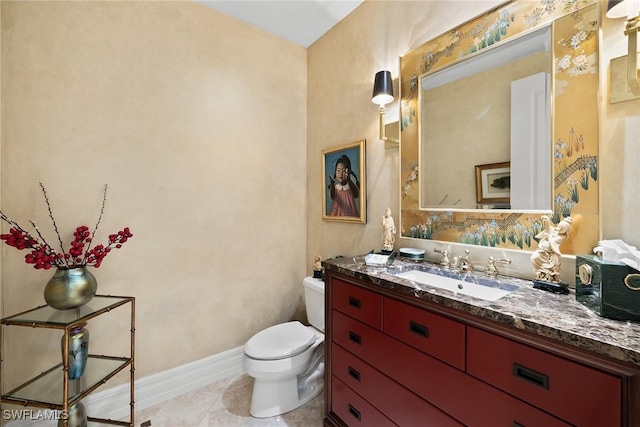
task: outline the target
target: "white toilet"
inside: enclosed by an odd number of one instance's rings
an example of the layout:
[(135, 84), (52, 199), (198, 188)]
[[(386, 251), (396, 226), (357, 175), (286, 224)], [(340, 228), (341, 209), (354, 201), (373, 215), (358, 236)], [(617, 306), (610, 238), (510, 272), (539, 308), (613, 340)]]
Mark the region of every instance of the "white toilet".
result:
[(311, 326), (306, 326), (297, 321), (288, 322), (270, 327), (256, 334), (248, 340), (244, 347), (244, 366), (246, 373), (255, 379), (250, 409), (251, 415), (258, 418), (271, 417), (291, 411), (309, 401), (322, 392), (324, 385), (324, 284), (323, 280), (306, 277), (303, 281), (307, 316)]

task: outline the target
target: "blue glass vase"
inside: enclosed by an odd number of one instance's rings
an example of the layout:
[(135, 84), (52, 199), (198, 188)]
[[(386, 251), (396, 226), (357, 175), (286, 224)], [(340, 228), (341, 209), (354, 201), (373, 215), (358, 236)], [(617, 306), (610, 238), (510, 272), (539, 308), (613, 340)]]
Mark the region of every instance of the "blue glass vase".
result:
[[(84, 326), (87, 324), (83, 324), (69, 330), (69, 342), (68, 365), (68, 379), (72, 380), (80, 378), (84, 374), (88, 357), (89, 345), (89, 331)], [(65, 338), (63, 334), (61, 345), (64, 359), (64, 342)]]

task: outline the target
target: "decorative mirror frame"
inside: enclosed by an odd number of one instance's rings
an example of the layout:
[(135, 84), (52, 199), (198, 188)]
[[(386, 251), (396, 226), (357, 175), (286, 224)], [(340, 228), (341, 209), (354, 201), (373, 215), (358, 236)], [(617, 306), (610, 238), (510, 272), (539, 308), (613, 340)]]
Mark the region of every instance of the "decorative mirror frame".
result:
[(545, 25), (552, 25), (553, 55), (552, 87), (553, 205), (552, 219), (555, 224), (568, 215), (574, 220), (570, 237), (562, 248), (563, 254), (589, 253), (597, 244), (599, 236), (598, 180), (599, 57), (598, 53), (600, 10), (596, 0), (511, 0), (400, 56), (400, 112), (401, 116), (400, 169), (400, 213), (401, 237), (433, 240), (511, 249), (534, 250), (537, 245), (534, 238), (543, 227), (542, 216), (545, 212), (425, 210), (419, 208), (420, 180), (419, 151), (420, 139), (418, 97), (420, 77), (523, 33)]

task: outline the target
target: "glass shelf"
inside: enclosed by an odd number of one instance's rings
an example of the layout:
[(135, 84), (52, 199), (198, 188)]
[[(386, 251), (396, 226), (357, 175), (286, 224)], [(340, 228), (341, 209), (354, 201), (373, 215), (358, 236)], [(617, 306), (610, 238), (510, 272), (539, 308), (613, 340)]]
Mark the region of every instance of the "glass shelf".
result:
[(87, 424), (87, 427), (102, 427), (106, 425), (111, 425), (130, 426), (130, 423), (128, 422), (104, 419), (88, 417), (89, 420)]
[[(61, 410), (63, 403), (63, 389), (62, 385), (63, 375), (63, 367), (61, 363), (2, 396), (2, 401), (9, 403), (32, 404), (39, 404), (43, 406), (58, 406)], [(68, 395), (69, 406), (76, 400), (96, 388), (131, 363), (132, 359), (124, 357), (118, 357), (89, 355), (85, 372), (81, 378), (76, 380), (69, 380)]]
[(133, 300), (133, 297), (101, 296), (97, 294), (90, 302), (83, 306), (75, 309), (65, 310), (58, 310), (45, 305), (8, 317), (1, 319), (1, 324), (11, 325), (52, 328), (61, 329), (73, 324), (82, 322), (122, 305)]

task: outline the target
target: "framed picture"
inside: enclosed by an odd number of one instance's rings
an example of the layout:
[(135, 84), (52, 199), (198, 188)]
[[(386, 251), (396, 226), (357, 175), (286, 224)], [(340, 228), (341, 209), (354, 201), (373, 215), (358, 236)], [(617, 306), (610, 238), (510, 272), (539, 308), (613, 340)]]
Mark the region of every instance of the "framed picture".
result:
[(510, 162), (503, 162), (475, 166), (476, 178), (476, 185), (477, 203), (482, 204), (510, 204)]
[(322, 153), (323, 188), (322, 192), (323, 220), (359, 223), (366, 223), (366, 190), (365, 167), (365, 140), (361, 140), (354, 143), (325, 150)]

